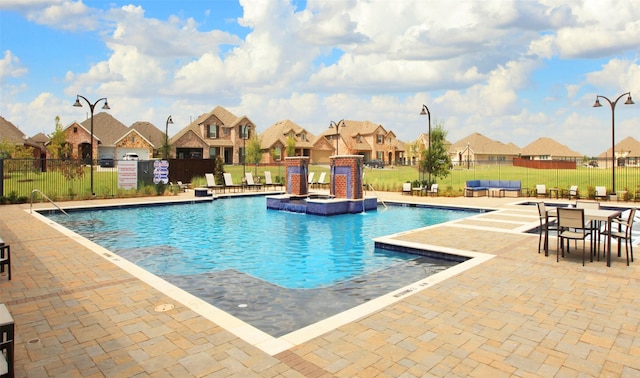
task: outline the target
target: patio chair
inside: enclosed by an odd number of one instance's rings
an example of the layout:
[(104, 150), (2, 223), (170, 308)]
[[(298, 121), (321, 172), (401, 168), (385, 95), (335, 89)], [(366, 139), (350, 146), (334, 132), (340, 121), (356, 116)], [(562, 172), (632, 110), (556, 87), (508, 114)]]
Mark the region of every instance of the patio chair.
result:
[(548, 243), (549, 231), (558, 231), (557, 222), (556, 220), (557, 216), (547, 214), (546, 206), (544, 202), (538, 202), (537, 205), (539, 216), (539, 234), (538, 253), (540, 253), (542, 244), (542, 240), (544, 237), (544, 246), (545, 256), (548, 256)]
[[(621, 245), (624, 240), (627, 264), (628, 267), (630, 261), (633, 262), (633, 256), (632, 231), (636, 210), (636, 208), (630, 208), (627, 219), (617, 218), (612, 220), (612, 226), (617, 223), (618, 227), (618, 230), (606, 230), (602, 233), (609, 237), (618, 239), (618, 256), (621, 257)], [(611, 251), (607, 252), (611, 254)]]
[(579, 197), (578, 185), (574, 186), (570, 186), (570, 188), (567, 194), (567, 198), (570, 199), (573, 197), (573, 198), (578, 199)]
[(432, 184), (430, 189), (426, 192), (428, 196), (433, 196), (437, 197), (438, 195), (439, 190), (438, 188), (438, 184)]
[(215, 191), (220, 190), (224, 191), (224, 186), (222, 185), (216, 184), (215, 179), (215, 177), (213, 173), (205, 173), (205, 177), (207, 182), (207, 186), (206, 187)]
[(265, 178), (265, 187), (280, 187), (284, 186), (282, 184), (273, 182), (272, 178), (271, 173), (270, 171), (266, 171), (264, 172)]
[(607, 198), (606, 187), (602, 186), (596, 186), (595, 189), (595, 197), (596, 201), (598, 199), (606, 200)]
[(255, 182), (253, 176), (251, 172), (245, 172), (245, 181), (248, 188), (252, 188), (253, 189), (258, 190), (262, 188), (262, 184), (258, 183)]
[(185, 192), (188, 188), (189, 184), (183, 184), (182, 181), (177, 181), (177, 185), (180, 191)]
[(11, 261), (10, 246), (6, 244), (2, 244), (4, 245), (0, 245), (0, 273), (4, 273), (6, 265), (7, 269), (8, 280), (11, 280)]
[(318, 180), (316, 184), (316, 187), (320, 188), (324, 188), (329, 186), (329, 182), (326, 181), (326, 178), (327, 172), (321, 172)]
[(402, 184), (402, 195), (408, 194), (409, 195), (413, 194), (412, 193), (411, 183), (410, 182), (406, 182)]
[(229, 188), (231, 190), (237, 191), (242, 189), (242, 185), (240, 184), (234, 184), (230, 173), (225, 172), (223, 175), (225, 183), (225, 188)]
[[(559, 261), (560, 248), (562, 251), (562, 255), (564, 258), (564, 241), (567, 240), (567, 251), (569, 251), (568, 244), (570, 240), (583, 240), (583, 253), (582, 264), (585, 265), (586, 241), (587, 237), (591, 236), (591, 227), (585, 224), (584, 209), (580, 208), (565, 208), (557, 207), (558, 221), (557, 256), (557, 261)], [(590, 261), (593, 261), (593, 254), (590, 254)], [(593, 247), (593, 243), (591, 243), (590, 249)]]
[(547, 195), (546, 185), (542, 184), (538, 184), (537, 186), (536, 184), (536, 197), (540, 197), (540, 196), (544, 197), (548, 196)]

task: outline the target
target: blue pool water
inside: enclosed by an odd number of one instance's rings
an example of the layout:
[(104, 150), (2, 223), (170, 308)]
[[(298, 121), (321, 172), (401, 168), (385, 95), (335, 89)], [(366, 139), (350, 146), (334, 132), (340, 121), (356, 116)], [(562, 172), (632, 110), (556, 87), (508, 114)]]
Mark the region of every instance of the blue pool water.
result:
[(188, 275), (230, 269), (236, 269), (259, 279), (288, 288), (312, 288), (328, 286), (344, 280), (381, 269), (400, 261), (416, 258), (412, 255), (387, 251), (381, 252), (374, 249), (372, 238), (466, 217), (472, 213), (466, 211), (394, 206), (362, 214), (349, 214), (326, 217), (270, 210), (265, 209), (265, 197), (247, 197), (184, 205), (154, 206), (91, 211), (71, 212), (71, 216), (51, 215), (55, 221), (157, 275)]
[(396, 206), (359, 214), (349, 214), (326, 217), (279, 211), (266, 209), (266, 199), (261, 196), (250, 197), (219, 199), (215, 201), (173, 205), (70, 211), (68, 216), (59, 213), (46, 215), (51, 219), (191, 293), (275, 336), (281, 335), (416, 281), (456, 264), (456, 262), (436, 260), (411, 254), (374, 248), (373, 238), (474, 215), (472, 211)]

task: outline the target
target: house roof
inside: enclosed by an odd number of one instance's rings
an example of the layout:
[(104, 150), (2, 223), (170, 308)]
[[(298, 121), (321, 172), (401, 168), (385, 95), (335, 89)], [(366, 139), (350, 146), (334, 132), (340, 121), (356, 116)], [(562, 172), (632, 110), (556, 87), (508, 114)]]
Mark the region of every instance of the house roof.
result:
[[(118, 140), (127, 132), (128, 128), (123, 124), (108, 113), (102, 112), (93, 115), (93, 135), (100, 141), (103, 146), (114, 146), (116, 141)], [(91, 117), (79, 123), (89, 134), (91, 130)]]
[[(615, 150), (619, 155), (621, 151), (624, 155), (626, 153), (625, 157), (640, 157), (640, 142), (633, 138), (629, 136), (624, 139), (615, 145)], [(599, 155), (599, 157), (612, 157), (611, 147), (604, 152)]]
[(2, 135), (1, 140), (5, 140), (10, 143), (15, 144), (23, 145), (26, 139), (26, 135), (21, 131), (13, 124), (9, 121), (4, 118), (5, 117), (0, 116), (0, 135)]
[[(279, 142), (279, 143), (286, 146), (286, 141), (289, 135), (292, 133), (296, 136), (296, 147), (301, 148), (312, 148), (317, 139), (318, 138), (291, 120), (283, 120), (275, 123), (268, 128), (264, 132), (260, 134), (261, 138), (261, 144), (263, 148), (270, 148)], [(299, 136), (304, 133), (305, 135), (305, 140), (301, 140)]]
[(149, 122), (139, 121), (132, 124), (129, 128), (129, 131), (134, 130), (140, 135), (148, 141), (154, 147), (158, 148), (163, 145), (165, 136), (164, 133), (151, 123)]
[(506, 144), (487, 137), (479, 133), (472, 133), (472, 134), (462, 139), (451, 145), (450, 152), (455, 153), (465, 150), (468, 146), (474, 153), (479, 155), (483, 154), (490, 155), (518, 155), (519, 149), (514, 143)]
[(556, 141), (550, 138), (543, 137), (536, 140), (523, 148), (522, 147), (521, 154), (523, 156), (550, 156), (551, 158), (556, 157), (574, 157), (578, 158), (583, 156), (583, 155)]

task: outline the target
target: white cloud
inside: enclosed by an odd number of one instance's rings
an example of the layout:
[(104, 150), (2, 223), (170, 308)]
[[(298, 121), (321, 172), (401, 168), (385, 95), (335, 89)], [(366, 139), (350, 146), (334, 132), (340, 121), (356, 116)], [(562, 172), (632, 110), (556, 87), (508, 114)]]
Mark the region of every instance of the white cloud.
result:
[(15, 78), (26, 75), (28, 73), (28, 69), (22, 65), (19, 58), (14, 55), (10, 50), (5, 50), (4, 55), (2, 59), (0, 59), (0, 84), (4, 85), (8, 78)]

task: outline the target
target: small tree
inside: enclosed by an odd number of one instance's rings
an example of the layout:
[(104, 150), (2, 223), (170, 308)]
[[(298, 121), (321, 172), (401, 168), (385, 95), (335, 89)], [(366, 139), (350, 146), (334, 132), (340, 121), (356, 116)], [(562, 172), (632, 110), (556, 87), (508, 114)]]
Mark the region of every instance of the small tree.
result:
[(214, 175), (216, 182), (216, 183), (220, 183), (224, 182), (223, 174), (224, 172), (224, 163), (221, 156), (217, 155), (214, 160)]
[(52, 134), (48, 135), (50, 141), (47, 149), (51, 157), (55, 159), (64, 158), (69, 158), (71, 150), (71, 146), (67, 143), (66, 136), (63, 130), (62, 124), (60, 122), (60, 117), (56, 115), (55, 122), (55, 130)]
[(297, 143), (295, 138), (292, 134), (287, 137), (286, 144), (286, 151), (287, 157), (290, 157), (295, 156), (296, 143)]
[(255, 164), (255, 168), (254, 172), (257, 176), (257, 167), (260, 162), (262, 157), (261, 144), (261, 138), (256, 134), (258, 133), (253, 133), (251, 137), (248, 142), (246, 149), (246, 154), (245, 158), (247, 163)]
[[(442, 124), (440, 123), (431, 129), (430, 142), (431, 146), (423, 151), (420, 166), (421, 170), (432, 173), (431, 175), (442, 179), (448, 176), (450, 172), (450, 168), (452, 164), (445, 142), (447, 133)], [(430, 185), (434, 182), (429, 182), (428, 185)]]

